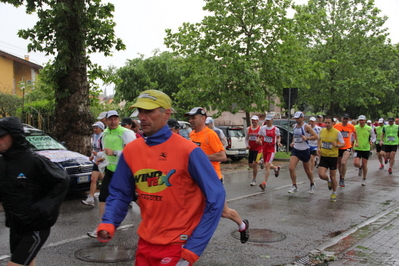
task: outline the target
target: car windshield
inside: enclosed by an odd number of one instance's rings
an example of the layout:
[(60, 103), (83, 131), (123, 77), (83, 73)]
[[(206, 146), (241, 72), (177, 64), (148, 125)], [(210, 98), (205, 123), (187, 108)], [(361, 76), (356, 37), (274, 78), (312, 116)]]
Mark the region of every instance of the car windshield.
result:
[(229, 136), (231, 137), (235, 137), (239, 138), (244, 137), (244, 133), (242, 129), (228, 129), (229, 131)]
[(39, 135), (34, 135), (26, 136), (26, 138), (30, 144), (31, 148), (34, 151), (47, 150), (66, 150), (66, 148), (62, 145), (49, 136), (47, 135), (41, 134)]

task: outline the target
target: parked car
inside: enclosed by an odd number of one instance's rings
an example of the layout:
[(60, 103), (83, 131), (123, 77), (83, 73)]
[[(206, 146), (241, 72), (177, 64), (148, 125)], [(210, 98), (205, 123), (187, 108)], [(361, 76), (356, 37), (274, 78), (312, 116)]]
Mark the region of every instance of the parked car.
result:
[[(290, 147), (290, 143), (292, 142), (293, 136), (293, 131), (292, 127), (289, 129), (288, 129), (284, 126), (279, 125), (275, 125), (280, 131), (281, 140), (280, 141), (282, 146), (281, 147), (277, 147), (277, 150), (281, 152), (287, 152), (287, 145), (288, 145), (288, 151), (292, 151), (292, 147)], [(288, 144), (287, 144), (287, 140), (288, 140)]]
[(227, 139), (226, 153), (227, 157), (233, 160), (233, 161), (237, 161), (248, 156), (248, 150), (246, 149), (244, 129), (242, 127), (230, 126), (218, 126), (217, 128), (221, 129), (225, 135)]
[(64, 146), (42, 131), (29, 125), (23, 124), (26, 138), (29, 142), (30, 148), (33, 152), (37, 153), (46, 157), (49, 159), (68, 174), (71, 180), (69, 190), (69, 192), (85, 191), (90, 189), (90, 181), (93, 164), (88, 157), (79, 153), (67, 150)]
[(178, 121), (178, 124), (179, 122), (181, 128), (180, 129), (179, 134), (184, 137), (184, 138), (189, 139), (189, 135), (192, 130), (190, 123), (185, 121)]
[[(274, 119), (273, 121), (273, 125), (280, 126), (287, 128), (288, 128), (288, 119)], [(292, 128), (295, 123), (296, 125), (296, 120), (294, 119), (290, 119), (289, 122), (289, 128)]]

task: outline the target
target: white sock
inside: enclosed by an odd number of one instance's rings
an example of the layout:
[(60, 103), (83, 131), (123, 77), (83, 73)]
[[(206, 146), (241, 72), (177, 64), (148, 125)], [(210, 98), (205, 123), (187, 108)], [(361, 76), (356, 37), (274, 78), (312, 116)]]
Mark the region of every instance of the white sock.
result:
[(246, 229), (246, 225), (243, 221), (239, 227), (239, 231), (245, 230)]

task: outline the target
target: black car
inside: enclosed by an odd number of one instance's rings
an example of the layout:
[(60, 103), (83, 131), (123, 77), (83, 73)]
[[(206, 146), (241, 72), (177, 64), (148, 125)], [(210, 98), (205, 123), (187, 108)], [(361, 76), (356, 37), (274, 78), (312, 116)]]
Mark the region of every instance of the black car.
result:
[(93, 164), (88, 157), (79, 153), (67, 150), (64, 146), (42, 131), (29, 125), (24, 124), (25, 135), (30, 145), (30, 149), (34, 152), (44, 156), (49, 159), (68, 174), (71, 180), (69, 190), (68, 192), (86, 191), (90, 189), (90, 181)]
[[(290, 143), (292, 142), (293, 136), (293, 130), (291, 127), (289, 130), (284, 126), (279, 125), (275, 125), (280, 131), (281, 140), (280, 141), (282, 146), (281, 147), (277, 147), (279, 152), (287, 152), (287, 144), (289, 148), (288, 151), (292, 151), (292, 147), (290, 147)], [(287, 142), (288, 139), (288, 144)]]

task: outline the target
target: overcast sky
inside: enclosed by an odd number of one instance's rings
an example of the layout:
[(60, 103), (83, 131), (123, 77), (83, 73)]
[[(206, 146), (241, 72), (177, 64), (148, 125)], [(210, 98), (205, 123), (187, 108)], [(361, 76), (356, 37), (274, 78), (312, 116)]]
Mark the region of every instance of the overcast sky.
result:
[[(175, 33), (182, 22), (200, 22), (206, 13), (202, 9), (204, 4), (203, 0), (113, 0), (115, 7), (114, 19), (117, 24), (115, 31), (118, 37), (122, 38), (127, 47), (126, 51), (115, 52), (113, 57), (105, 57), (101, 55), (92, 55), (92, 60), (97, 63), (105, 67), (112, 65), (119, 67), (123, 66), (127, 59), (132, 59), (138, 57), (140, 53), (148, 57), (152, 55), (155, 49), (166, 50), (166, 48), (163, 44), (163, 40), (165, 36), (165, 28), (171, 28)], [(17, 33), (18, 29), (24, 29), (32, 27), (35, 23), (36, 19), (36, 15), (27, 15), (24, 8), (16, 8), (9, 4), (0, 3), (0, 49), (17, 56), (23, 58), (27, 51), (26, 47), (29, 42), (17, 37)], [(376, 6), (382, 10), (381, 14), (389, 17), (385, 25), (389, 30), (391, 39), (393, 43), (399, 43), (399, 33), (398, 29), (399, 21), (399, 0), (376, 0)], [(38, 64), (43, 64), (49, 60), (49, 57), (36, 53), (29, 53), (31, 61)], [(307, 0), (295, 0), (300, 4), (306, 3)]]

